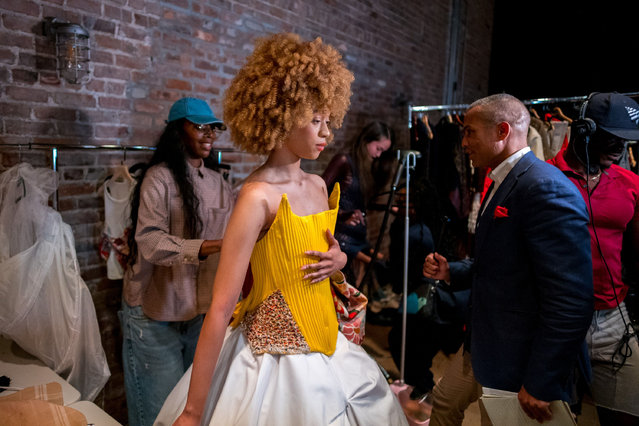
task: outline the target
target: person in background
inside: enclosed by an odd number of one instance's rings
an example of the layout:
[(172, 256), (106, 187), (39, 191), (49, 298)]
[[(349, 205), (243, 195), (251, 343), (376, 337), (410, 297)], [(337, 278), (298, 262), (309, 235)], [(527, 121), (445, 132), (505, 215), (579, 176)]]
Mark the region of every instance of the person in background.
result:
[[(408, 268), (407, 285), (408, 289), (405, 358), (405, 383), (411, 387), (410, 400), (427, 403), (422, 407), (422, 416), (427, 415), (432, 403), (433, 374), (430, 370), (433, 358), (440, 350), (447, 355), (454, 354), (463, 342), (466, 314), (470, 290), (451, 291), (450, 286), (436, 282), (423, 276), (422, 268), (425, 257), (436, 250), (435, 244), (440, 245), (447, 219), (442, 213), (436, 189), (428, 179), (422, 177), (415, 180), (410, 196)], [(399, 193), (398, 200), (399, 211), (390, 228), (390, 276), (394, 277), (393, 284), (393, 291), (398, 294), (403, 294), (404, 247), (405, 241), (405, 192)], [(402, 361), (402, 347), (403, 315), (400, 309), (394, 317), (388, 340), (390, 350), (395, 364), (399, 367)]]
[[(560, 171), (535, 157), (527, 145), (527, 134), (530, 118), (528, 110), (520, 100), (508, 94), (497, 94), (479, 100), (471, 104), (465, 116), (462, 145), (476, 167), (490, 167), (493, 182), (480, 207), (473, 258), (450, 263), (437, 252), (426, 256), (423, 269), (425, 277), (446, 281), (456, 288), (471, 286), (470, 322), (466, 340), (433, 392), (434, 403), (430, 425), (461, 425), (464, 410), (471, 401), (484, 394), (508, 391), (517, 396), (523, 411), (531, 418), (541, 422), (553, 418), (549, 403), (554, 400), (572, 401), (574, 373), (593, 311), (592, 266), (586, 206), (578, 191)], [(481, 403), (483, 423), (489, 421)]]
[(352, 145), (349, 152), (336, 154), (331, 160), (322, 175), (330, 192), (335, 183), (340, 183), (341, 195), (338, 218), (335, 231), (335, 238), (339, 241), (341, 249), (347, 254), (348, 262), (344, 269), (347, 281), (359, 287), (367, 264), (371, 262), (371, 247), (369, 242), (366, 215), (369, 204), (387, 181), (373, 175), (374, 162), (390, 149), (393, 143), (393, 136), (391, 128), (383, 122), (373, 121), (364, 127)]
[(628, 293), (628, 277), (636, 279), (639, 242), (639, 176), (615, 164), (622, 157), (628, 140), (639, 140), (639, 104), (627, 96), (616, 93), (593, 93), (582, 106), (583, 117), (572, 122), (570, 143), (549, 162), (563, 172), (580, 192), (590, 211), (591, 220), (589, 224), (594, 283), (595, 310), (587, 336), (593, 377), (591, 389), (601, 425), (639, 425), (639, 346), (626, 308), (625, 299)]
[[(301, 159), (316, 160), (332, 138), (331, 128), (339, 127), (350, 104), (352, 74), (345, 66), (338, 51), (320, 40), (304, 41), (297, 35), (284, 33), (261, 38), (225, 93), (224, 114), (234, 143), (248, 152), (267, 156), (266, 161), (248, 176), (241, 189), (224, 240), (218, 272), (215, 278), (211, 307), (205, 318), (193, 365), (168, 398), (158, 418), (157, 424), (170, 424), (177, 417), (176, 425), (293, 425), (362, 424), (406, 425), (406, 418), (377, 365), (361, 347), (350, 341), (339, 330), (330, 280), (343, 280), (342, 269), (347, 258), (332, 234), (338, 210), (339, 184), (329, 195), (322, 177), (301, 170)], [(253, 279), (250, 293), (237, 304), (249, 265)]]
[(206, 102), (195, 98), (182, 98), (172, 105), (164, 131), (160, 137), (148, 167), (135, 190), (131, 205), (131, 221), (133, 228), (129, 238), (131, 257), (123, 279), (124, 284), (122, 309), (119, 314), (123, 332), (123, 362), (129, 421), (130, 426), (152, 425), (164, 400), (192, 362), (204, 315), (209, 307), (221, 244), (234, 202), (234, 195), (231, 187), (218, 172), (209, 167), (211, 150), (220, 132), (227, 128), (223, 122), (215, 116)]

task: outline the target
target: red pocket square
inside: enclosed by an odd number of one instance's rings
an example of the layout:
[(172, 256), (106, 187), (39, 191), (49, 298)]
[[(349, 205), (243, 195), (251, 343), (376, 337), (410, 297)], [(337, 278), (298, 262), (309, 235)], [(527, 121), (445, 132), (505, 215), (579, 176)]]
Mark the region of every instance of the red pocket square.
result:
[(509, 217), (507, 208), (501, 206), (497, 206), (494, 212), (494, 218), (505, 218)]

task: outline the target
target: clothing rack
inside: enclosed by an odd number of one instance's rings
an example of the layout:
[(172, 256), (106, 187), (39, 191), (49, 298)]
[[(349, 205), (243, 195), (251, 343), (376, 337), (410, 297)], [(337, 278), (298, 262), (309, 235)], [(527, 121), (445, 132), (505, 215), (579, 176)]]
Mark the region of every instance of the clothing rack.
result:
[[(58, 172), (57, 161), (59, 149), (67, 150), (89, 149), (94, 150), (117, 150), (122, 151), (124, 156), (123, 161), (126, 161), (126, 151), (152, 151), (156, 150), (156, 146), (133, 145), (129, 146), (108, 144), (102, 145), (76, 144), (61, 144), (31, 143), (23, 144), (17, 143), (0, 143), (0, 149), (5, 148), (17, 148), (21, 153), (24, 146), (27, 150), (36, 149), (51, 150), (52, 160), (52, 170)], [(217, 163), (222, 165), (222, 152), (236, 152), (231, 148), (220, 148), (212, 150), (217, 153)], [(54, 208), (57, 210), (58, 206), (58, 193), (56, 188), (53, 201)]]
[[(470, 104), (435, 105), (421, 106), (414, 106), (410, 104), (408, 106), (408, 129), (412, 128), (412, 116), (414, 112), (444, 111), (467, 110)], [(535, 105), (550, 104), (572, 102), (584, 102), (588, 97), (588, 95), (584, 96), (565, 97), (547, 98), (540, 98), (521, 101), (526, 105)], [(631, 92), (627, 93), (622, 93), (622, 95), (633, 97), (639, 96), (639, 92)]]
[[(29, 149), (51, 149), (52, 153), (53, 170), (57, 172), (57, 161), (58, 149), (97, 149), (118, 150), (123, 151), (125, 161), (126, 159), (126, 151), (153, 151), (157, 148), (153, 146), (135, 145), (128, 146), (118, 145), (98, 145), (76, 144), (57, 144), (35, 143), (22, 144), (18, 143), (6, 144), (0, 142), (0, 148), (11, 147), (21, 150), (23, 147)], [(217, 154), (217, 161), (220, 165), (222, 162), (222, 154), (225, 152), (235, 152), (235, 150), (231, 148), (219, 148), (213, 149)]]

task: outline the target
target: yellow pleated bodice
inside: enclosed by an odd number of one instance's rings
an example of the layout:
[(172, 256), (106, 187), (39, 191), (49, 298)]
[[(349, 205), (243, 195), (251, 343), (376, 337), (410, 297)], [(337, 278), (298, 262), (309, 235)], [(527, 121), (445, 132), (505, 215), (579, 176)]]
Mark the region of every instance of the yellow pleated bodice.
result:
[(265, 236), (256, 243), (250, 260), (253, 279), (253, 285), (248, 296), (237, 304), (231, 326), (236, 327), (241, 324), (246, 315), (254, 311), (270, 296), (277, 292), (281, 294), (311, 352), (321, 352), (330, 356), (334, 352), (338, 333), (338, 324), (328, 278), (312, 285), (308, 279), (304, 280), (303, 276), (310, 271), (302, 271), (301, 267), (306, 264), (314, 263), (318, 260), (303, 253), (312, 250), (324, 252), (328, 250), (326, 230), (334, 231), (339, 205), (340, 185), (336, 184), (329, 198), (329, 210), (306, 216), (299, 216), (292, 212), (287, 196), (283, 193), (275, 219)]

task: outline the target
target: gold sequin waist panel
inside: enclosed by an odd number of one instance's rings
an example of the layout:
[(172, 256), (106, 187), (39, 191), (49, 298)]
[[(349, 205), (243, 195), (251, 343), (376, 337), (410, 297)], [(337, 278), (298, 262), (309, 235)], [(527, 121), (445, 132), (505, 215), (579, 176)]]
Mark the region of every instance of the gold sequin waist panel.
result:
[(254, 310), (246, 314), (241, 324), (243, 331), (254, 354), (268, 353), (273, 354), (301, 354), (310, 352), (310, 348), (298, 326), (281, 291), (277, 290), (269, 296)]

